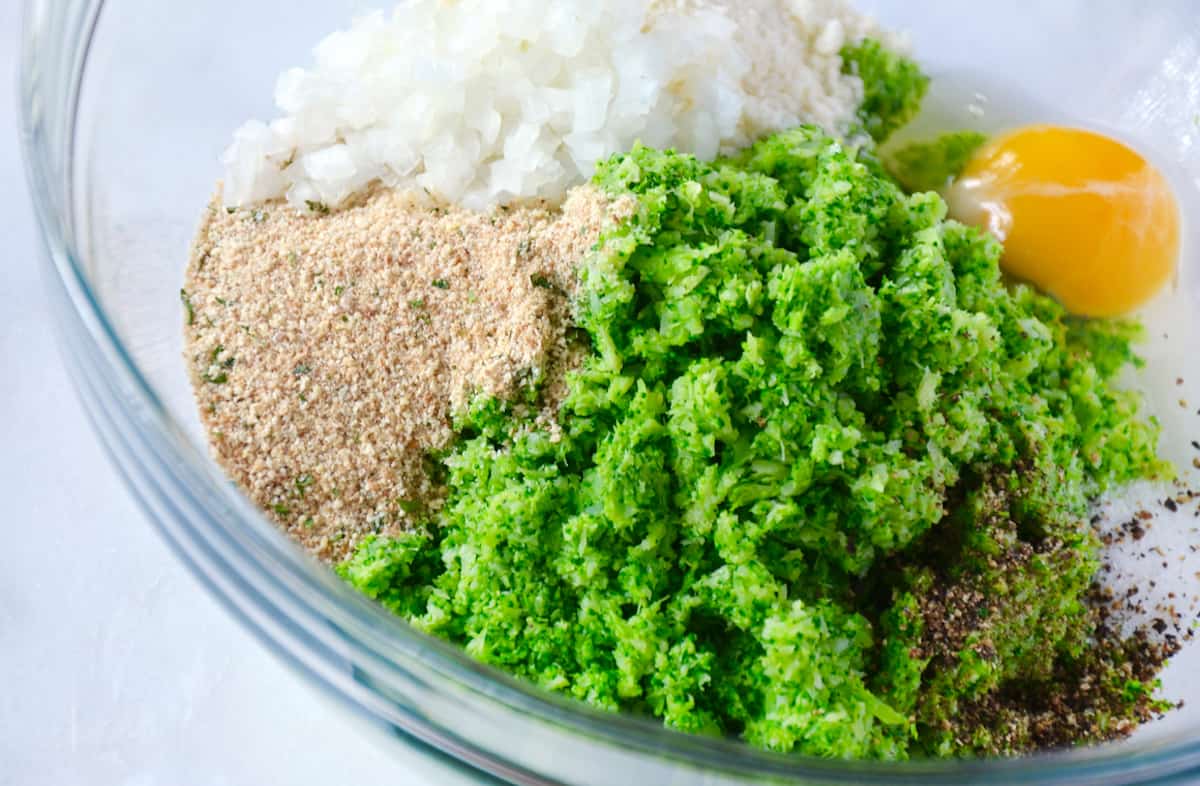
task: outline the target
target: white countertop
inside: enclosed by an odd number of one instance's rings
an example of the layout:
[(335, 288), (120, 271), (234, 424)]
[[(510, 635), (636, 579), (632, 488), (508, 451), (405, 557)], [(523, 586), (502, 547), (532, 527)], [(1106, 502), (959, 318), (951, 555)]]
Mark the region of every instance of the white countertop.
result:
[(5, 501), (0, 568), (0, 784), (7, 786), (254, 784), (414, 784), (418, 776), (327, 699), (307, 687), (230, 618), (173, 557), (138, 508), (94, 437), (61, 363), (37, 266), (38, 241), (28, 201), (15, 131), (15, 64), (20, 14), (16, 0), (0, 4), (0, 210), (6, 239), (0, 259), (0, 456), (0, 485)]
[[(0, 565), (0, 786), (287, 784), (323, 786), (432, 783), (399, 754), (297, 678), (231, 619), (172, 556), (135, 504), (96, 441), (60, 361), (38, 270), (37, 240), (18, 152), (14, 122), (19, 0), (0, 0), (0, 230), (0, 413), (0, 487), (6, 503)], [(1170, 682), (1194, 694), (1197, 651), (1176, 664)], [(1069, 4), (1057, 6), (1061, 26), (1079, 19)], [(947, 12), (978, 13), (981, 7), (946, 1)], [(1105, 90), (1088, 93), (1103, 103)]]

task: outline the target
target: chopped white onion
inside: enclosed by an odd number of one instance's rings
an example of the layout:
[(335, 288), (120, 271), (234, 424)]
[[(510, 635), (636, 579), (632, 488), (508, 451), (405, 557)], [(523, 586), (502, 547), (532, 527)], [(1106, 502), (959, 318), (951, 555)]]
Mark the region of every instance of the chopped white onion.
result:
[(636, 143), (677, 148), (707, 158), (736, 149), (765, 134), (803, 122), (815, 122), (838, 134), (848, 129), (862, 95), (858, 79), (842, 73), (838, 52), (844, 42), (879, 34), (869, 19), (855, 13), (841, 0), (548, 0), (457, 0), (409, 0), (387, 15), (378, 11), (356, 19), (349, 29), (331, 34), (316, 46), (314, 68), (286, 70), (278, 79), (274, 100), (284, 116), (268, 125), (254, 120), (239, 129), (224, 156), (226, 205), (243, 206), (282, 197), (299, 208), (334, 207), (372, 182), (428, 192), (432, 198), (479, 208), (536, 198), (558, 203), (570, 187), (590, 177), (597, 162)]

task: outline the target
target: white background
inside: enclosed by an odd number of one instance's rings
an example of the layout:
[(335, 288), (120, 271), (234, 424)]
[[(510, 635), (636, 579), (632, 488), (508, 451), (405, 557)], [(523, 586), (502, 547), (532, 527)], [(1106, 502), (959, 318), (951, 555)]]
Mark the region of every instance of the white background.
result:
[(268, 784), (413, 784), (423, 782), (376, 737), (297, 679), (218, 607), (166, 548), (137, 507), (97, 443), (61, 364), (37, 266), (38, 242), (17, 147), (15, 86), (20, 12), (16, 0), (0, 1), (0, 499), (0, 784), (70, 786), (74, 784), (164, 786)]

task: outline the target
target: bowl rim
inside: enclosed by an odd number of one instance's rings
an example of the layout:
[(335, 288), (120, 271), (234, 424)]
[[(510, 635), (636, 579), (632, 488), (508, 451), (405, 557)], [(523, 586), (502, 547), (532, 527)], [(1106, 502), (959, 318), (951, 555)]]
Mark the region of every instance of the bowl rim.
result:
[(453, 695), (452, 708), (482, 708), (532, 728), (552, 728), (562, 739), (630, 754), (643, 764), (659, 763), (744, 781), (789, 779), (854, 782), (1077, 782), (1084, 777), (1100, 783), (1161, 777), (1200, 767), (1200, 739), (1179, 739), (1131, 750), (1128, 744), (1043, 753), (1021, 758), (965, 761), (846, 762), (764, 752), (733, 740), (701, 738), (670, 730), (650, 720), (605, 712), (526, 684), (474, 660), (454, 646), (409, 627), (335, 578), (279, 531), (216, 471), (171, 415), (127, 349), (87, 278), (85, 252), (77, 242), (75, 159), (79, 113), (91, 46), (106, 0), (25, 0), (19, 61), (19, 128), (26, 175), (43, 242), (42, 262), (47, 285), (61, 306), (55, 317), (66, 362), (97, 433), (156, 528), (202, 584), (248, 629), (299, 672), (356, 710), (408, 736), (448, 763), (460, 762), (478, 772), (521, 783), (552, 783), (557, 777), (494, 747), (485, 747), (381, 691), (403, 681), (423, 681), (426, 694)]

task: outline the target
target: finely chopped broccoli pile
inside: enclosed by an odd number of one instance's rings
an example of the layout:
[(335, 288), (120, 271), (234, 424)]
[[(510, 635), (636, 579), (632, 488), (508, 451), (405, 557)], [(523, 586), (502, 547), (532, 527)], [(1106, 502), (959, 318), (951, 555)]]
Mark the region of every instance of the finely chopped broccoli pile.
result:
[[(599, 707), (656, 716), (680, 731), (740, 736), (755, 746), (820, 756), (888, 758), (1016, 751), (1045, 741), (1028, 697), (1054, 694), (1086, 672), (1090, 690), (1078, 738), (1103, 738), (1121, 723), (1145, 717), (1153, 685), (1130, 670), (1123, 641), (1105, 649), (1085, 596), (1097, 567), (1098, 541), (1086, 520), (1089, 499), (1117, 484), (1170, 471), (1156, 458), (1157, 426), (1138, 417), (1139, 399), (1112, 386), (1114, 376), (1131, 361), (1136, 327), (1122, 323), (1073, 321), (1051, 299), (1001, 279), (996, 241), (946, 218), (946, 207), (935, 193), (907, 194), (886, 175), (869, 148), (850, 149), (815, 128), (801, 127), (762, 141), (735, 157), (705, 164), (685, 155), (641, 147), (601, 164), (594, 182), (611, 195), (636, 197), (636, 215), (608, 233), (583, 269), (577, 321), (594, 351), (572, 378), (557, 438), (497, 400), (481, 401), (459, 422), (460, 440), (442, 460), (450, 496), (428, 524), (399, 538), (369, 538), (339, 570), (348, 581), (419, 628), (460, 644), (477, 659)], [(908, 72), (908, 88), (875, 92), (873, 136), (885, 137), (924, 87)]]

